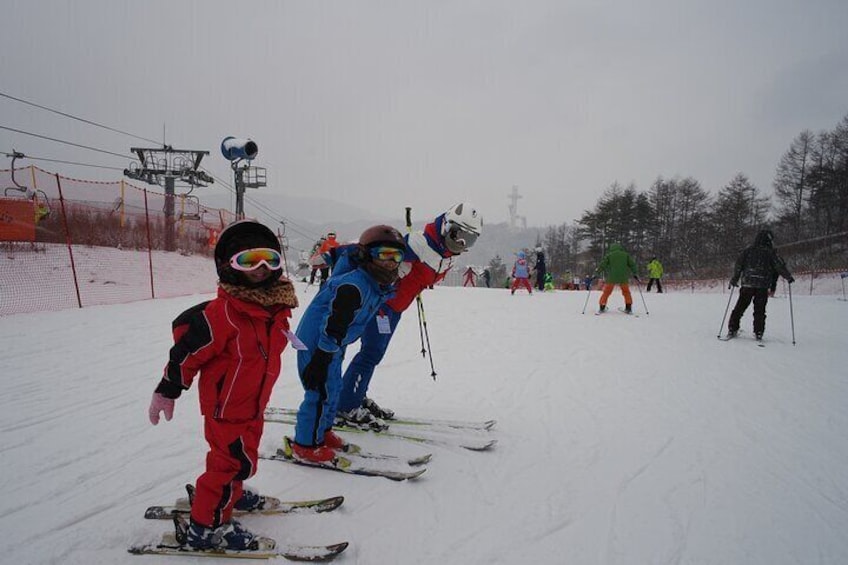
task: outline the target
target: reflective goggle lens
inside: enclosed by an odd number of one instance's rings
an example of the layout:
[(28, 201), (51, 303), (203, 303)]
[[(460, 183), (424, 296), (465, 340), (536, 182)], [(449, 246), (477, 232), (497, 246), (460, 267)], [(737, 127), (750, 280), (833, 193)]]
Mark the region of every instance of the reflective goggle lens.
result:
[(233, 256), (230, 263), (233, 268), (242, 271), (251, 271), (257, 268), (264, 263), (269, 269), (274, 270), (280, 268), (281, 262), (281, 257), (280, 253), (273, 249), (265, 248), (259, 249), (251, 249), (242, 251)]
[(384, 261), (390, 261), (400, 264), (403, 260), (403, 251), (393, 247), (377, 247), (371, 249), (370, 252), (372, 258)]
[(463, 229), (457, 226), (452, 226), (447, 235), (454, 241), (466, 249), (472, 247), (476, 241), (478, 234)]

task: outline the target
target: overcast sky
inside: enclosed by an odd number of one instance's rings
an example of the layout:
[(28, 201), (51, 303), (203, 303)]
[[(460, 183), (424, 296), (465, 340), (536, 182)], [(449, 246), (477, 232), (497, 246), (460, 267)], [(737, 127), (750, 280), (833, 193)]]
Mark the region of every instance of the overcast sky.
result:
[[(217, 149), (224, 135), (247, 136), (259, 143), (258, 165), (268, 167), (269, 192), (334, 199), (398, 218), (405, 205), (436, 212), (459, 200), (473, 201), (489, 222), (507, 221), (510, 187), (520, 188), (519, 212), (532, 225), (558, 224), (578, 218), (615, 181), (646, 190), (657, 177), (692, 176), (714, 192), (741, 171), (769, 195), (776, 163), (801, 130), (833, 129), (848, 112), (848, 0), (659, 0), (623, 1), (520, 0), (250, 1), (2, 0), (3, 28), (0, 38), (0, 92), (154, 140), (165, 138), (174, 147), (210, 150), (204, 164), (217, 176), (232, 181), (232, 173)], [(152, 144), (87, 125), (0, 97), (0, 125), (129, 155), (129, 147)], [(129, 160), (0, 130), (0, 153), (15, 149), (31, 155), (125, 168)], [(35, 162), (46, 169), (81, 178), (120, 177), (120, 172)]]

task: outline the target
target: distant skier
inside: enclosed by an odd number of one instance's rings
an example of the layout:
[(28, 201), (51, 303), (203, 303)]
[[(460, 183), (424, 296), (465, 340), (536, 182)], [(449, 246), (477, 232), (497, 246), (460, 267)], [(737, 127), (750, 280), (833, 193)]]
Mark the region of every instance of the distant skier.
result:
[(756, 339), (761, 340), (765, 330), (766, 308), (770, 287), (776, 284), (778, 274), (783, 277), (791, 285), (794, 281), (783, 260), (773, 248), (773, 233), (769, 230), (761, 230), (757, 235), (753, 245), (744, 250), (738, 257), (730, 283), (730, 287), (738, 286), (740, 279), (742, 284), (737, 302), (730, 316), (728, 327), (728, 337), (735, 337), (738, 333), (742, 316), (753, 300), (754, 306), (753, 326)]
[(473, 268), (469, 266), (464, 273), (464, 278), (463, 287), (469, 286), (476, 287), (475, 282), (476, 274)]
[(264, 411), (281, 369), (281, 355), (288, 343), (290, 310), (298, 305), (292, 282), (282, 277), (281, 247), (274, 233), (264, 225), (245, 219), (230, 225), (220, 235), (214, 253), (219, 282), (217, 297), (184, 311), (173, 322), (174, 343), (162, 378), (153, 395), (149, 409), (149, 419), (153, 425), (158, 424), (162, 413), (167, 421), (172, 419), (176, 397), (189, 388), (198, 373), (199, 400), (209, 452), (206, 457), (206, 469), (197, 479), (186, 543), (194, 549), (248, 549), (255, 536), (232, 518), (233, 509), (256, 510), (264, 507), (268, 499), (243, 487), (242, 482), (256, 473), (259, 446), (264, 424)]
[(541, 246), (535, 249), (536, 255), (534, 268), (536, 275), (536, 286), (539, 291), (543, 291), (545, 290), (546, 264), (545, 255)]
[(396, 293), (368, 324), (362, 337), (360, 350), (351, 361), (344, 374), (338, 409), (338, 417), (350, 425), (366, 429), (383, 430), (388, 427), (385, 420), (394, 418), (393, 410), (381, 407), (366, 395), (375, 370), (383, 358), (402, 315), (424, 289), (431, 288), (445, 277), (452, 266), (455, 257), (471, 249), (482, 232), (484, 219), (470, 203), (459, 203), (437, 217), (420, 231), (414, 231), (406, 236), (406, 255), (404, 263), (401, 267), (402, 277), (397, 285)]
[(336, 233), (331, 231), (327, 235), (317, 253), (320, 258), (320, 266), (321, 278), (320, 287), (324, 286), (328, 279), (330, 274), (330, 267), (326, 259), (327, 255), (334, 249), (339, 246), (339, 244), (336, 239)]
[(617, 284), (620, 288), (625, 301), (625, 312), (632, 313), (632, 299), (628, 282), (631, 276), (638, 281), (636, 264), (632, 257), (626, 252), (620, 243), (612, 243), (606, 255), (602, 259), (594, 274), (603, 272), (605, 282), (599, 302), (599, 312), (606, 311), (608, 298)]
[(309, 281), (309, 285), (314, 284), (316, 276), (320, 269), (326, 265), (324, 261), (320, 256), (319, 251), (326, 240), (326, 237), (321, 237), (313, 246), (313, 247), (309, 254), (309, 262), (311, 269)]
[(657, 257), (652, 257), (650, 261), (647, 265), (647, 269), (650, 277), (646, 289), (647, 292), (651, 292), (652, 284), (656, 282), (657, 289), (657, 293), (662, 293), (661, 278), (663, 274), (663, 267)]
[(491, 273), (489, 268), (485, 268), (482, 275), (486, 288), (490, 288), (491, 286)]
[(294, 457), (300, 460), (314, 462), (326, 462), (335, 459), (335, 450), (344, 448), (345, 442), (332, 431), (342, 387), (342, 362), (347, 346), (360, 339), (367, 326), (394, 291), (394, 285), (398, 278), (398, 268), (404, 258), (405, 244), (403, 237), (396, 229), (386, 225), (378, 225), (364, 230), (355, 249), (336, 260), (345, 262), (345, 272), (333, 276), (317, 294), (304, 313), (295, 333), (307, 348), (298, 352), (298, 370), (305, 392), (297, 414), (293, 452)]
[(511, 275), (513, 279), (511, 287), (511, 294), (514, 295), (519, 286), (527, 289), (528, 293), (532, 295), (532, 287), (529, 281), (530, 274), (525, 252), (520, 250), (517, 254), (517, 258), (514, 263)]

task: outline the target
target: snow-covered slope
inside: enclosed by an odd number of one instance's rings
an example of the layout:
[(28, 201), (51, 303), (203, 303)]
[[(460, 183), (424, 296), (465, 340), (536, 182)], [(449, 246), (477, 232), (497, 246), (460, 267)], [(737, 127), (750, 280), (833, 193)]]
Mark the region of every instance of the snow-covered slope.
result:
[[(511, 296), (504, 290), (437, 288), (423, 298), (438, 379), (421, 356), (415, 309), (408, 311), (370, 390), (372, 397), (403, 415), (497, 420), (498, 448), (485, 454), (437, 447), (427, 473), (416, 482), (398, 483), (264, 461), (250, 484), (267, 493), (288, 499), (345, 494), (347, 501), (341, 510), (325, 515), (245, 519), (249, 528), (282, 541), (309, 543), (352, 541), (339, 563), (559, 564), (840, 564), (848, 562), (848, 406), (846, 302), (830, 297), (794, 297), (796, 346), (792, 345), (788, 299), (770, 301), (765, 349), (748, 337), (725, 343), (716, 340), (727, 295), (646, 294), (650, 316), (636, 293), (637, 319), (616, 312), (594, 317), (595, 292), (584, 316), (585, 291)], [(125, 553), (129, 543), (154, 537), (169, 524), (141, 519), (146, 505), (171, 502), (202, 469), (205, 451), (195, 389), (178, 400), (175, 420), (151, 427), (145, 411), (169, 350), (171, 318), (206, 295), (0, 317), (0, 452), (0, 563), (128, 564), (169, 562)], [(293, 352), (287, 349), (273, 404), (292, 407), (301, 400)], [(422, 446), (356, 436), (367, 447), (395, 453), (421, 454)], [(272, 450), (290, 426), (267, 423), (262, 448)], [(314, 295), (299, 286), (304, 305)], [(742, 322), (750, 333), (750, 312)]]

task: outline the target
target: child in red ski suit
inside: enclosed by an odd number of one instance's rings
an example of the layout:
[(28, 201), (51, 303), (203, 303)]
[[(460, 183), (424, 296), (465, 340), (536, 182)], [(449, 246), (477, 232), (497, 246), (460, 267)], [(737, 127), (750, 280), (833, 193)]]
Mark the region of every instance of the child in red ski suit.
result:
[(242, 482), (255, 474), (266, 406), (281, 369), (281, 355), (288, 343), (290, 310), (298, 306), (293, 284), (283, 277), (279, 242), (271, 230), (260, 223), (247, 220), (231, 224), (222, 232), (215, 249), (215, 261), (220, 281), (216, 298), (193, 307), (179, 315), (173, 323), (174, 343), (162, 378), (153, 395), (149, 410), (150, 423), (157, 425), (161, 412), (169, 421), (173, 414), (175, 398), (190, 387), (198, 372), (199, 401), (209, 451), (206, 457), (206, 470), (197, 478), (187, 542), (194, 549), (227, 548), (248, 550), (255, 536), (232, 519), (232, 509), (253, 510), (262, 508), (267, 500), (242, 486)]
[(511, 287), (511, 294), (514, 295), (516, 290), (521, 286), (525, 288), (532, 295), (532, 287), (529, 280), (530, 274), (525, 252), (519, 251), (517, 254), (517, 259), (514, 264), (511, 275), (513, 279)]

